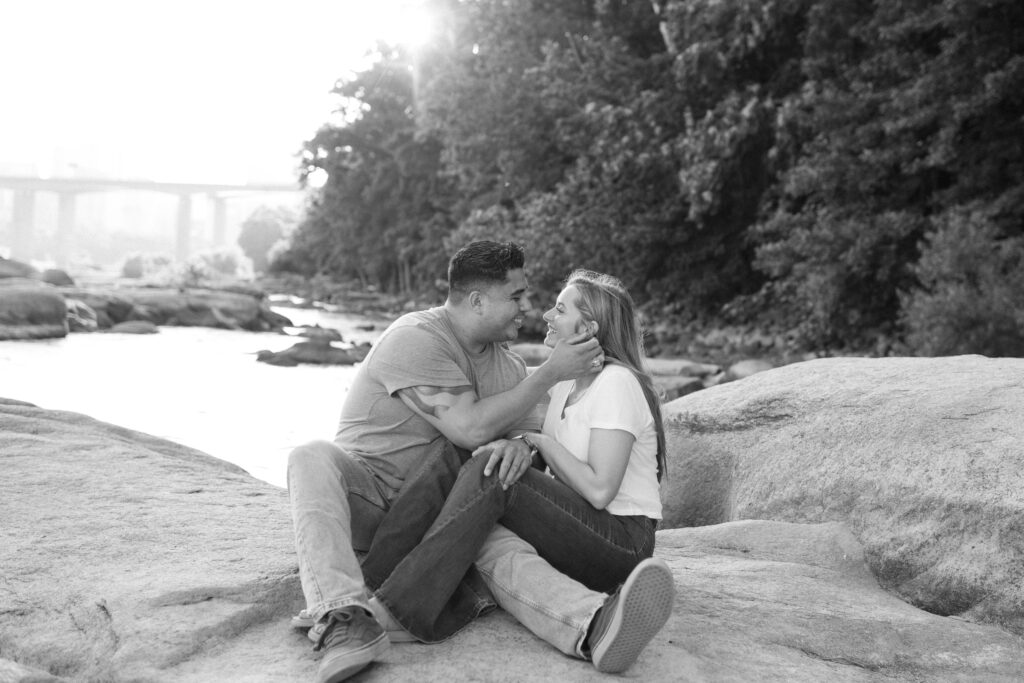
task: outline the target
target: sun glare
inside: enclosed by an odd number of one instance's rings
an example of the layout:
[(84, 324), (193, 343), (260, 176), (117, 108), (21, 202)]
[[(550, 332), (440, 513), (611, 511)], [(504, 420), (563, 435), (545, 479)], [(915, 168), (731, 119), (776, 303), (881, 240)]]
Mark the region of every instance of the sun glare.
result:
[(434, 22), (429, 12), (423, 6), (422, 2), (412, 1), (396, 1), (398, 2), (366, 4), (362, 21), (372, 33), (374, 38), (391, 45), (398, 45), (413, 49), (424, 46), (432, 40), (434, 33)]
[(335, 104), (330, 92), (336, 80), (366, 68), (377, 41), (414, 50), (435, 39), (438, 26), (422, 0), (295, 0), (287, 6), (244, 0), (147, 0), (49, 0), (45, 3), (10, 3), (12, 11), (4, 15), (10, 29), (0, 43), (0, 63), (15, 65), (2, 75), (5, 126), (0, 127), (0, 171), (60, 175), (90, 172), (113, 176), (186, 178), (193, 181), (248, 177), (263, 179), (287, 178), (293, 171), (295, 149), (331, 117)]

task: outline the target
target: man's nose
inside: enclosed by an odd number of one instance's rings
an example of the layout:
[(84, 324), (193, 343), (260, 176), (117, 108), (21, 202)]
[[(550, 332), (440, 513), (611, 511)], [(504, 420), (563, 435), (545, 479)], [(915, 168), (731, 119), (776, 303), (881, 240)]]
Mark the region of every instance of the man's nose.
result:
[(528, 295), (524, 295), (520, 300), (520, 310), (523, 312), (527, 312), (533, 308), (532, 303)]

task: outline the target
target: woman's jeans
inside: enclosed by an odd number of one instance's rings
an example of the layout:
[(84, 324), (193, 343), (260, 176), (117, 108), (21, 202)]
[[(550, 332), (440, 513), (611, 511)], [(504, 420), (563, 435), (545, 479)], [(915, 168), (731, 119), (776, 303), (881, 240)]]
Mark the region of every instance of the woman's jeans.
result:
[[(611, 592), (621, 584), (640, 561), (653, 555), (656, 522), (644, 516), (618, 516), (596, 508), (568, 486), (536, 469), (531, 469), (515, 484), (503, 491), (496, 474), (485, 477), (486, 456), (472, 458), (463, 468), (436, 520), (407, 519), (408, 525), (387, 538), (388, 552), (378, 554), (372, 566), (364, 562), (363, 569), (367, 583), (398, 621), (415, 636), (429, 642), (443, 638), (450, 628), (451, 609), (446, 607), (498, 521), (532, 546), (556, 569), (594, 591)], [(424, 492), (424, 496), (435, 495), (437, 490)]]

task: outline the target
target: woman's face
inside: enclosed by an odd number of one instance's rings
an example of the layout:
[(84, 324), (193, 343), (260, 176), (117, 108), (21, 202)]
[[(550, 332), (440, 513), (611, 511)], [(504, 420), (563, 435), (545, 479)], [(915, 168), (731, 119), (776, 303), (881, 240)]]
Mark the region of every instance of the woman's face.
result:
[(561, 339), (566, 339), (574, 336), (585, 329), (586, 324), (576, 304), (578, 296), (577, 288), (573, 285), (567, 285), (558, 296), (555, 305), (542, 316), (547, 325), (547, 332), (544, 342), (546, 346), (553, 347)]

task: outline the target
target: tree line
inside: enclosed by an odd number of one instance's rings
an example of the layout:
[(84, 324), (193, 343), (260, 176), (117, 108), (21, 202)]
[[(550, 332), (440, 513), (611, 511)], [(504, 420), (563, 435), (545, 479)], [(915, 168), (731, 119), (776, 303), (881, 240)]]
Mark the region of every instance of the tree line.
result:
[(433, 289), (452, 251), (473, 238), (512, 239), (527, 246), (531, 285), (550, 294), (575, 266), (612, 273), (623, 279), (645, 310), (684, 321), (755, 324), (807, 349), (877, 349), (926, 355), (965, 353), (1024, 356), (1024, 30), (1024, 3), (1014, 0), (666, 0), (432, 0), (427, 4), (443, 29), (434, 44), (412, 51), (382, 44), (371, 67), (338, 81), (339, 109), (303, 148), (301, 175), (327, 172), (286, 249), (275, 253), (272, 269), (356, 280), (392, 293)]

